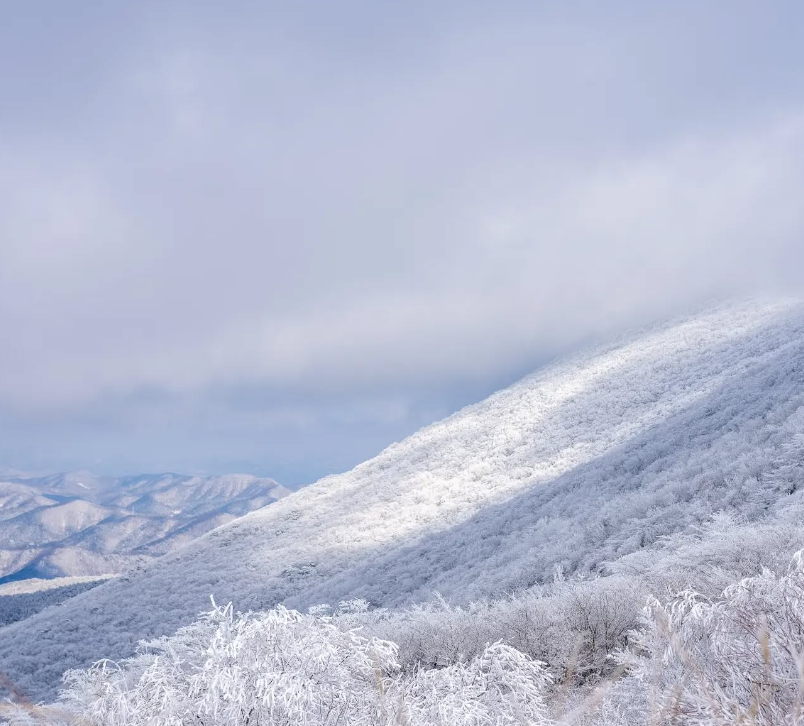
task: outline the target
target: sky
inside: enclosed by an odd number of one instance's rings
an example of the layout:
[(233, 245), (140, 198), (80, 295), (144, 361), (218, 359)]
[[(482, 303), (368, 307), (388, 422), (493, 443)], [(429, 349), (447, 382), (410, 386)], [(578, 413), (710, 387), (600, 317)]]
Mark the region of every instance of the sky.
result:
[(508, 2), (338, 1), (136, 2), (32, 0), (4, 7), (0, 42), (0, 467), (40, 470), (254, 472), (296, 486), (351, 467), (415, 430), (495, 391), (549, 360), (600, 339), (731, 296), (775, 292), (798, 294), (804, 285), (804, 6), (796, 2)]

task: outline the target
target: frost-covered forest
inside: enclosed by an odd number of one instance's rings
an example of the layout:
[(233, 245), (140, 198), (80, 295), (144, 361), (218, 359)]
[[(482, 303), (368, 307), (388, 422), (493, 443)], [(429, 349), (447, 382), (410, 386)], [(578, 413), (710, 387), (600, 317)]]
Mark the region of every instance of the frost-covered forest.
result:
[[(794, 301), (733, 304), (649, 331), (554, 365), (414, 435), (346, 474), (330, 477), (201, 538), (175, 553), (0, 630), (0, 668), (22, 694), (52, 702), (61, 683), (62, 697), (55, 705), (6, 707), (9, 722), (117, 724), (618, 724), (803, 724), (804, 622), (804, 413), (804, 306)], [(226, 605), (209, 611), (209, 596)]]

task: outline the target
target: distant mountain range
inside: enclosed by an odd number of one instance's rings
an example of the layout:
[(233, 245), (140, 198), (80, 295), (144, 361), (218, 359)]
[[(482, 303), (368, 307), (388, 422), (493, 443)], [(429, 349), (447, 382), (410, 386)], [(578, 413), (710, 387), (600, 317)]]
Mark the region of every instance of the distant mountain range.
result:
[(290, 491), (272, 479), (248, 475), (194, 476), (165, 473), (118, 477), (99, 477), (87, 472), (75, 472), (42, 476), (10, 471), (0, 478), (0, 583), (23, 579), (113, 574), (150, 561), (223, 524), (284, 497)]

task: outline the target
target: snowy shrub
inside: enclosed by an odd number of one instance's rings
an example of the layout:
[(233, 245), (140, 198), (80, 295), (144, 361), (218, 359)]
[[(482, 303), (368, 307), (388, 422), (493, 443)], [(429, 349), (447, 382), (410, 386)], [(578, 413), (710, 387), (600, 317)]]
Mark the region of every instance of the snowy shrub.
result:
[(711, 600), (693, 591), (683, 591), (665, 605), (652, 598), (646, 609), (644, 627), (634, 635), (632, 674), (607, 696), (596, 724), (619, 723), (613, 714), (623, 714), (634, 700), (642, 700), (646, 709), (641, 722), (711, 726), (731, 724), (750, 724), (754, 726), (779, 726), (804, 724), (804, 558), (799, 552), (786, 575), (779, 577), (769, 570), (728, 587), (717, 600)]
[(383, 681), (397, 669), (394, 644), (337, 629), (327, 618), (305, 616), (280, 606), (264, 613), (234, 617), (231, 607), (214, 609), (202, 622), (184, 629), (174, 637), (150, 644), (138, 657), (119, 666), (103, 662), (88, 671), (73, 671), (67, 674), (68, 688), (62, 697), (87, 721), (99, 724), (184, 724), (190, 722), (208, 726), (215, 724), (315, 724), (342, 723), (353, 714), (362, 714), (350, 723), (373, 723), (382, 708)]
[[(329, 615), (304, 614), (281, 607), (257, 614), (234, 615), (230, 606), (213, 610), (196, 623), (181, 630), (175, 636), (143, 645), (138, 656), (118, 664), (103, 660), (88, 670), (68, 672), (60, 705), (72, 715), (72, 723), (102, 726), (333, 726), (379, 726), (395, 724), (414, 726), (494, 726), (508, 724), (549, 725), (543, 694), (550, 680), (541, 664), (501, 642), (489, 645), (477, 657), (441, 669), (403, 674), (397, 660), (396, 644), (336, 627)], [(11, 717), (10, 724), (66, 722), (54, 711), (50, 717), (21, 710)], [(344, 603), (344, 610), (359, 609), (356, 603)]]
[[(629, 632), (637, 627), (647, 593), (634, 578), (610, 577), (585, 580), (562, 580), (496, 601), (472, 603), (466, 606), (451, 606), (439, 597), (432, 602), (394, 611), (379, 610), (345, 618), (349, 627), (362, 626), (367, 633), (399, 644), (399, 662), (406, 673), (419, 669), (442, 668), (479, 655), (490, 642), (500, 641), (546, 665), (548, 672), (560, 681), (587, 682), (604, 677), (616, 669), (610, 655), (625, 646)], [(344, 616), (338, 615), (334, 621), (339, 624), (344, 622)]]
[(393, 718), (385, 723), (420, 725), (440, 724), (451, 725), (520, 724), (534, 726), (551, 724), (543, 698), (543, 693), (550, 680), (538, 662), (502, 643), (496, 643), (489, 646), (478, 656), (467, 663), (461, 663), (441, 669), (419, 670), (410, 678), (396, 681)]

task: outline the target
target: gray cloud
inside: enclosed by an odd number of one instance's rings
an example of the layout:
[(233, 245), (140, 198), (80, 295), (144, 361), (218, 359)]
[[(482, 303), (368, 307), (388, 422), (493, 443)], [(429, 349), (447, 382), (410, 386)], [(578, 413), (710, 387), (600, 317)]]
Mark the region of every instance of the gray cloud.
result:
[(563, 350), (718, 296), (801, 287), (804, 103), (795, 74), (803, 58), (793, 30), (802, 12), (793, 4), (771, 10), (751, 4), (677, 4), (661, 10), (623, 2), (602, 10), (589, 3), (557, 10), (503, 4), (337, 4), (235, 4), (143, 4), (126, 14), (87, 2), (82, 13), (61, 15), (57, 5), (18, 9), (1, 40), (2, 60), (18, 69), (0, 88), (8, 102), (0, 116), (0, 420), (9, 464), (59, 466), (99, 459), (109, 468), (272, 466), (301, 481), (350, 464), (425, 422), (482, 395)]

